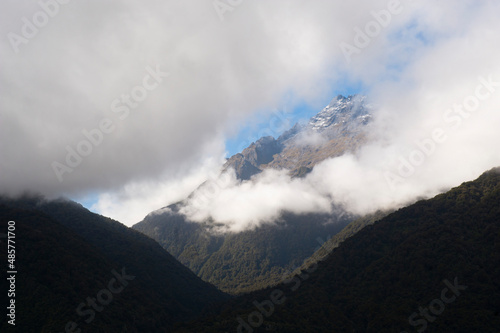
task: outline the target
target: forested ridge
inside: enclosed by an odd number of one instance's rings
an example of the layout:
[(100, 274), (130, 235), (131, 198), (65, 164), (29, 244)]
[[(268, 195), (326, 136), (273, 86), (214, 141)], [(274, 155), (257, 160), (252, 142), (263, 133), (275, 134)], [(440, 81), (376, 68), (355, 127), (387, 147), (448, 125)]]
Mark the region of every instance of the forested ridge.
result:
[[(408, 207), (396, 211), (372, 225), (367, 226), (333, 250), (325, 260), (277, 286), (249, 294), (231, 301), (219, 311), (214, 311), (210, 316), (179, 328), (177, 332), (236, 332), (238, 328), (243, 332), (310, 332), (498, 332), (500, 325), (500, 208), (500, 174), (498, 168), (484, 174), (475, 181), (465, 183), (460, 186), (429, 200), (420, 201)], [(254, 303), (268, 304), (274, 289), (283, 292), (284, 304), (274, 304), (272, 313), (267, 317)], [(438, 307), (442, 294), (444, 288), (448, 288), (447, 297), (453, 296), (446, 281), (452, 285), (465, 286), (465, 290), (459, 290), (453, 302), (444, 304), (444, 310)], [(438, 316), (429, 310), (431, 302)], [(425, 318), (425, 308), (430, 318)], [(259, 312), (264, 322), (259, 322)]]

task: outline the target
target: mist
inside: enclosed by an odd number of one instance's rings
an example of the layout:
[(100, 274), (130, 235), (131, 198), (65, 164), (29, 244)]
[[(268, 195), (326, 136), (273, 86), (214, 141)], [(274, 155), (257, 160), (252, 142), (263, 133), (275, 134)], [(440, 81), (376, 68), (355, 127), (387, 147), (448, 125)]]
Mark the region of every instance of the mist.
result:
[[(215, 195), (186, 202), (183, 212), (196, 222), (210, 217), (236, 231), (273, 221), (283, 210), (296, 213), (329, 212), (332, 204), (342, 205), (345, 210), (359, 215), (380, 209), (400, 207), (419, 198), (430, 197), (500, 164), (499, 140), (500, 68), (497, 60), (500, 25), (496, 16), (500, 5), (493, 1), (418, 1), (314, 1), (241, 2), (225, 12), (210, 2), (149, 1), (147, 5), (133, 1), (95, 1), (60, 3), (53, 0), (51, 9), (44, 10), (38, 1), (6, 2), (2, 5), (0, 55), (3, 70), (0, 79), (0, 193), (14, 196), (28, 190), (54, 197), (62, 195), (74, 197), (100, 193), (94, 209), (129, 225), (139, 221), (149, 212), (185, 198), (206, 179), (216, 179), (224, 160), (224, 142), (244, 122), (255, 114), (305, 102), (323, 108), (317, 102), (330, 98), (331, 91), (356, 83), (376, 106), (367, 144), (355, 153), (323, 161), (304, 179), (290, 179), (284, 170), (266, 172), (242, 184), (229, 174)], [(47, 21), (39, 21), (48, 10)]]
[[(372, 213), (380, 209), (397, 209), (418, 200), (432, 197), (466, 181), (473, 180), (485, 171), (500, 165), (500, 152), (496, 147), (500, 139), (498, 128), (500, 121), (500, 68), (495, 59), (496, 49), (493, 45), (494, 31), (498, 32), (500, 27), (489, 14), (476, 8), (478, 17), (473, 17), (457, 36), (439, 38), (439, 42), (427, 43), (416, 49), (418, 57), (398, 71), (397, 77), (389, 77), (380, 82), (371, 82), (370, 98), (378, 108), (374, 110), (374, 119), (369, 128), (369, 142), (355, 153), (329, 159), (315, 166), (312, 172), (303, 179), (288, 179), (284, 172), (260, 174), (251, 181), (236, 185), (234, 177), (230, 186), (218, 188), (216, 196), (191, 199), (183, 211), (191, 220), (202, 221), (209, 217), (227, 224), (231, 230), (236, 231), (275, 221), (282, 210), (296, 213), (329, 212), (333, 203), (350, 213), (362, 215)], [(304, 144), (309, 144), (317, 138), (304, 137)]]

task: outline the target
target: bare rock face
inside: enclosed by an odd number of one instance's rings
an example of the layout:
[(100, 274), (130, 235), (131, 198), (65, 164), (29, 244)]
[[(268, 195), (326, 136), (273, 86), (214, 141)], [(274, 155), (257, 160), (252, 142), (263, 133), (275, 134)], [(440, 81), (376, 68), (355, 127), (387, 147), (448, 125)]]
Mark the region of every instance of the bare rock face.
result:
[(273, 160), (273, 156), (281, 151), (283, 147), (280, 143), (271, 136), (267, 136), (260, 139), (251, 145), (243, 151), (243, 156), (253, 164), (258, 165), (267, 164)]
[(223, 168), (223, 172), (233, 167), (239, 180), (249, 180), (254, 175), (262, 172), (262, 165), (272, 162), (275, 154), (278, 154), (282, 151), (283, 147), (280, 143), (271, 136), (263, 137), (250, 145), (249, 147), (245, 148), (242, 152), (232, 156), (226, 163)]
[(327, 106), (320, 112), (309, 120), (308, 124), (297, 124), (289, 130), (282, 134), (277, 140), (270, 136), (264, 137), (253, 143), (241, 152), (231, 157), (223, 167), (223, 172), (233, 167), (239, 180), (249, 180), (252, 176), (261, 172), (266, 168), (283, 169), (290, 170), (291, 177), (302, 177), (309, 172), (318, 163), (328, 158), (339, 156), (347, 152), (355, 150), (366, 141), (366, 126), (371, 120), (372, 105), (367, 104), (365, 96), (354, 95), (346, 97), (339, 95)]
[(248, 180), (254, 175), (263, 171), (248, 159), (246, 159), (244, 155), (240, 153), (232, 156), (226, 163), (223, 169), (223, 173), (232, 167), (234, 169), (238, 179), (243, 180)]

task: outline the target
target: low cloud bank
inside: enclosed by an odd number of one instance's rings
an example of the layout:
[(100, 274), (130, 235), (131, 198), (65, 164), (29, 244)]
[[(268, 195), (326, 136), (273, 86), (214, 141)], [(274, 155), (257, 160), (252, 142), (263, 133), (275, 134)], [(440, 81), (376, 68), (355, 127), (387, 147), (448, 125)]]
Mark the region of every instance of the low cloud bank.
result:
[(0, 80), (0, 193), (14, 196), (27, 190), (55, 197), (62, 195), (76, 197), (91, 193), (101, 193), (95, 209), (130, 225), (152, 210), (181, 199), (218, 168), (205, 167), (206, 159), (223, 154), (225, 137), (234, 133), (237, 123), (260, 112), (307, 103), (316, 104), (334, 90), (341, 90), (347, 85), (360, 86), (378, 108), (369, 144), (356, 153), (325, 161), (303, 180), (289, 180), (283, 172), (267, 172), (253, 183), (231, 183), (207, 203), (189, 203), (184, 212), (196, 220), (211, 216), (239, 229), (272, 220), (282, 209), (297, 212), (328, 211), (330, 203), (341, 203), (349, 211), (360, 213), (386, 207), (396, 207), (454, 186), (500, 164), (499, 148), (500, 69), (498, 64), (500, 23), (497, 16), (500, 4), (494, 1), (354, 1), (245, 1), (222, 13), (209, 1), (189, 2), (151, 0), (148, 5), (130, 0), (70, 2), (46, 1), (9, 1), (0, 13), (0, 55), (3, 71)]

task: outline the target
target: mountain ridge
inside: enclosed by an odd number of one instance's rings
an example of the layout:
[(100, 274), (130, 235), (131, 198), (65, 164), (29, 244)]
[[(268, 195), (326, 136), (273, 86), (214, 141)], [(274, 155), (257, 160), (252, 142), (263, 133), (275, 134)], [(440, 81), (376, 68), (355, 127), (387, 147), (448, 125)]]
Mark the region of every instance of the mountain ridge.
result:
[[(75, 202), (63, 199), (48, 201), (39, 196), (14, 199), (0, 197), (0, 212), (5, 230), (7, 221), (15, 219), (18, 231), (16, 251), (21, 271), (31, 273), (18, 275), (20, 298), (23, 304), (32, 304), (34, 309), (25, 312), (33, 317), (22, 321), (31, 328), (24, 331), (60, 331), (68, 321), (75, 320), (83, 327), (91, 327), (94, 332), (119, 331), (123, 328), (114, 326), (122, 320), (130, 332), (158, 331), (166, 329), (178, 321), (193, 318), (211, 304), (226, 300), (229, 296), (199, 278), (167, 252), (154, 240), (114, 220), (92, 213)], [(135, 277), (125, 291), (114, 298), (126, 297), (126, 303), (113, 302), (102, 317), (88, 325), (75, 310), (85, 298), (94, 295), (114, 276), (112, 270)], [(122, 309), (130, 318), (120, 319), (123, 315), (116, 311)], [(50, 269), (46, 272), (40, 262), (46, 262)], [(114, 318), (112, 325), (106, 321), (109, 316)], [(30, 290), (38, 290), (42, 293), (29, 294)], [(63, 246), (50, 245), (58, 240)], [(53, 247), (58, 249), (59, 253), (48, 251)], [(96, 268), (90, 269), (90, 260)], [(62, 288), (66, 291), (62, 294), (57, 292)], [(2, 320), (0, 327), (6, 328), (5, 324)], [(80, 268), (87, 267), (88, 273)], [(46, 313), (44, 308), (53, 312)], [(77, 289), (86, 285), (81, 291)], [(71, 296), (64, 297), (65, 292)], [(39, 298), (34, 296), (44, 294)], [(64, 306), (59, 305), (59, 299)]]
[(279, 333), (358, 332), (497, 332), (500, 325), (500, 217), (500, 167), (486, 172), (474, 181), (466, 182), (444, 193), (401, 209), (364, 228), (335, 248), (325, 259), (293, 275), (284, 278), (281, 284), (230, 300), (222, 309), (213, 311), (211, 316), (184, 325), (176, 332), (266, 332), (271, 331)]
[(240, 153), (235, 154), (228, 159), (222, 168), (223, 172), (231, 168), (236, 171), (236, 177), (241, 180), (246, 180), (268, 168), (281, 169), (289, 169), (291, 175), (304, 173), (298, 171), (299, 167), (311, 169), (318, 163), (327, 158), (339, 156), (349, 151), (353, 151), (366, 141), (365, 128), (372, 118), (373, 106), (367, 103), (367, 96), (357, 95), (346, 96), (338, 95), (324, 108), (304, 125), (298, 123), (283, 133), (276, 139), (270, 136), (260, 138), (251, 144)]
[[(217, 222), (210, 219), (200, 223), (191, 221), (181, 213), (181, 207), (186, 203), (182, 201), (151, 213), (133, 227), (156, 240), (180, 261), (205, 280), (217, 286), (223, 291), (234, 294), (249, 292), (265, 286), (279, 282), (281, 275), (302, 265), (318, 246), (317, 239), (326, 235), (333, 236), (345, 227), (354, 217), (335, 207), (332, 214), (308, 214), (296, 215), (283, 211), (275, 222), (237, 233), (220, 234)], [(309, 173), (316, 164), (327, 158), (337, 156), (355, 149), (365, 141), (373, 107), (366, 102), (366, 97), (357, 95), (345, 97), (340, 95), (334, 99), (305, 125), (297, 124), (276, 139), (270, 136), (263, 137), (251, 144), (241, 152), (230, 157), (222, 168), (221, 176), (233, 169), (239, 182), (253, 182), (252, 177), (267, 169), (288, 169), (290, 177), (303, 177)], [(209, 192), (211, 184), (207, 181), (199, 186), (188, 198), (194, 198), (197, 193)], [(306, 141), (313, 136), (316, 141)], [(331, 220), (336, 221), (330, 224), (326, 222)], [(293, 235), (291, 229), (298, 234)], [(289, 253), (296, 253), (293, 257)]]

